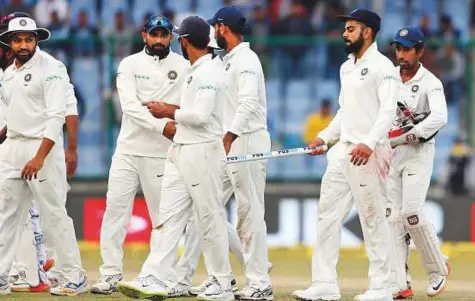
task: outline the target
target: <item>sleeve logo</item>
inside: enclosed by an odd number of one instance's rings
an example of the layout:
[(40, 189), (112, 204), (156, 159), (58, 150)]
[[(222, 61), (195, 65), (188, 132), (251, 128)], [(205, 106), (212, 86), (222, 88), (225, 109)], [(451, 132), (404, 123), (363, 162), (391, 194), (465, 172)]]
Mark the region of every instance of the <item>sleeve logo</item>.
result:
[(228, 64), (225, 66), (225, 72), (226, 70), (227, 72), (230, 67), (230, 63), (226, 63)]

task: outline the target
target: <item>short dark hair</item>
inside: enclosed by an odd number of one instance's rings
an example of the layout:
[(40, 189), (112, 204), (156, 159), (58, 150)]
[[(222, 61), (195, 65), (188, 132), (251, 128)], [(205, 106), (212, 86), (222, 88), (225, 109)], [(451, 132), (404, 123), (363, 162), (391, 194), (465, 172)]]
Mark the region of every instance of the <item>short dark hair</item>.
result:
[(191, 36), (183, 37), (186, 39), (195, 47), (202, 50), (205, 49), (207, 49), (209, 41), (209, 37), (203, 38), (205, 37), (198, 37), (190, 35)]

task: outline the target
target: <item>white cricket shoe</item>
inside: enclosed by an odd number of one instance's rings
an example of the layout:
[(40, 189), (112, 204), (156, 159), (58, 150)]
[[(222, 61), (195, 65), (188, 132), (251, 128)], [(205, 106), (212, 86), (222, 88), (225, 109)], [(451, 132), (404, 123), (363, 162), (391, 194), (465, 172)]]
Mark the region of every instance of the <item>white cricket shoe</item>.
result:
[(189, 291), (189, 287), (181, 284), (177, 284), (173, 287), (168, 289), (168, 298), (175, 298), (184, 297), (188, 297), (190, 296)]
[(56, 287), (50, 289), (50, 294), (60, 296), (76, 296), (87, 292), (88, 291), (87, 286), (88, 281), (86, 276), (83, 276), (79, 283), (75, 283), (67, 280), (62, 282)]
[(151, 275), (144, 277), (138, 277), (133, 280), (128, 282), (122, 281), (117, 283), (117, 288), (120, 293), (128, 297), (138, 299), (147, 299), (159, 301), (164, 300), (168, 297), (168, 293), (166, 285), (155, 277)]
[(102, 276), (98, 281), (98, 282), (91, 287), (90, 292), (94, 294), (102, 294), (107, 295), (117, 291), (116, 287), (118, 282), (122, 280), (122, 274), (114, 274), (116, 275), (112, 275)]
[(10, 285), (8, 281), (1, 278), (0, 279), (0, 296), (11, 295)]
[(363, 294), (358, 295), (354, 297), (354, 301), (391, 301), (393, 300), (393, 296), (390, 289), (369, 289)]
[(436, 272), (432, 273), (429, 274), (429, 284), (427, 290), (427, 296), (432, 297), (440, 295), (445, 290), (447, 283), (449, 273), (450, 274), (451, 270), (451, 266), (447, 261), (447, 266), (448, 274), (447, 276), (441, 275), (440, 274)]
[[(212, 283), (214, 276), (208, 276), (206, 280), (201, 284), (199, 286), (191, 287), (189, 290), (189, 294), (192, 295), (196, 296), (204, 292)], [(231, 286), (231, 290), (232, 292), (236, 292), (238, 289), (237, 284), (235, 279), (232, 279), (230, 284)]]
[(269, 286), (265, 288), (259, 288), (251, 286), (245, 286), (243, 289), (235, 293), (237, 299), (242, 300), (262, 300), (271, 301), (274, 299), (273, 296), (273, 291), (271, 286)]
[(336, 283), (331, 283), (313, 282), (311, 286), (304, 290), (297, 290), (293, 292), (293, 297), (298, 300), (305, 301), (314, 301), (318, 300), (325, 301), (337, 301), (341, 299), (340, 289)]
[(232, 291), (231, 290), (231, 286), (227, 289), (222, 288), (220, 284), (217, 279), (213, 276), (210, 277), (212, 278), (208, 277), (210, 281), (209, 280), (210, 285), (207, 287), (205, 291), (201, 293), (197, 296), (197, 300), (204, 301), (234, 301), (235, 297)]

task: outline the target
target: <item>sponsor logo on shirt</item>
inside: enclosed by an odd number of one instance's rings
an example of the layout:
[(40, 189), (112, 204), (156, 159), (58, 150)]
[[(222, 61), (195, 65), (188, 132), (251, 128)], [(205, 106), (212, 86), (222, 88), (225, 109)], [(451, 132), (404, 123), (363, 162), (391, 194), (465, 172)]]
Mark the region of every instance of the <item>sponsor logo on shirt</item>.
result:
[(208, 86), (201, 86), (197, 89), (200, 90), (212, 90), (216, 91), (217, 89), (216, 87), (207, 85)]
[(135, 74), (135, 78), (138, 79), (143, 79), (147, 80), (150, 79), (150, 76), (141, 75)]
[(250, 70), (244, 70), (242, 71), (241, 71), (240, 75), (245, 74), (251, 74), (255, 75), (256, 73), (254, 71)]
[[(50, 81), (58, 79), (62, 79), (62, 77), (58, 75), (51, 75), (53, 76), (49, 76), (44, 80), (46, 81)], [(25, 79), (26, 81), (26, 76)]]
[(190, 76), (187, 82), (189, 85), (192, 81), (193, 77), (191, 76)]
[(385, 76), (384, 75), (383, 80), (397, 80), (397, 78), (391, 75), (387, 75), (389, 76)]

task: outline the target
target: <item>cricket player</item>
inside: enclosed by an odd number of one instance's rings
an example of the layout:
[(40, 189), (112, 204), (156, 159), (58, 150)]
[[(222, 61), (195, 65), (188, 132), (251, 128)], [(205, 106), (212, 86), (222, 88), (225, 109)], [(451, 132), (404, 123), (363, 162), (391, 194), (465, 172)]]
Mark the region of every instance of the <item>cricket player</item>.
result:
[(207, 49), (209, 41), (209, 25), (202, 19), (196, 16), (190, 16), (183, 21), (178, 32), (183, 55), (192, 64), (182, 89), (180, 106), (161, 102), (152, 103), (148, 105), (151, 114), (158, 118), (170, 118), (176, 121), (177, 127), (173, 145), (169, 148), (163, 179), (159, 223), (153, 230), (159, 244), (149, 255), (143, 267), (139, 277), (129, 282), (119, 282), (118, 290), (126, 296), (162, 300), (168, 297), (167, 279), (168, 271), (173, 267), (177, 254), (179, 240), (191, 216), (195, 213), (201, 237), (203, 251), (208, 274), (213, 276), (213, 284), (198, 296), (198, 300), (217, 300), (224, 301), (235, 300), (230, 288), (231, 272), (225, 210), (222, 201), (222, 183), (221, 176), (225, 167), (226, 158), (222, 140), (222, 99), (218, 97), (222, 90), (219, 64), (213, 61)]
[[(241, 11), (234, 7), (224, 7), (219, 10), (210, 22), (215, 29), (215, 36), (219, 47), (226, 50), (227, 54), (223, 57), (224, 99), (224, 113), (223, 118), (224, 136), (223, 141), (226, 154), (233, 155), (246, 153), (267, 152), (271, 149), (270, 135), (267, 129), (267, 106), (264, 75), (259, 58), (250, 48), (249, 43), (243, 42), (243, 36), (246, 26), (246, 20)], [(228, 165), (224, 175), (224, 199), (226, 203), (234, 192), (238, 205), (238, 222), (237, 229), (243, 249), (246, 282), (246, 286), (236, 293), (237, 298), (244, 300), (273, 300), (272, 286), (268, 272), (267, 235), (267, 227), (264, 218), (265, 207), (264, 196), (267, 161), (263, 160), (248, 163)]]
[(424, 203), (430, 183), (433, 167), (435, 148), (434, 135), (447, 124), (447, 110), (443, 87), (441, 81), (421, 64), (420, 60), (424, 53), (424, 35), (417, 27), (411, 26), (400, 29), (391, 43), (395, 45), (396, 56), (399, 65), (396, 69), (402, 81), (400, 88), (400, 100), (398, 104), (398, 115), (393, 129), (389, 135), (393, 152), (389, 175), (387, 182), (387, 194), (388, 202), (386, 212), (391, 233), (391, 260), (392, 292), (395, 299), (406, 299), (413, 296), (406, 270), (406, 263), (409, 253), (409, 247), (407, 240), (407, 233), (420, 251), (423, 265), (429, 276), (429, 284), (427, 290), (427, 295), (433, 297), (442, 293), (447, 283), (447, 278), (450, 271), (450, 266), (441, 252), (438, 237), (432, 224), (425, 218), (423, 210)]
[[(115, 290), (117, 282), (122, 279), (123, 261), (123, 246), (132, 212), (134, 200), (139, 185), (141, 186), (146, 200), (153, 228), (158, 226), (160, 194), (167, 152), (176, 129), (175, 121), (164, 118), (157, 119), (150, 114), (146, 106), (150, 101), (166, 99), (172, 104), (179, 104), (181, 88), (189, 68), (189, 62), (170, 50), (173, 26), (167, 18), (157, 15), (149, 18), (142, 29), (142, 38), (145, 44), (144, 50), (123, 59), (118, 68), (117, 87), (123, 115), (121, 127), (109, 174), (107, 198), (107, 205), (102, 224), (100, 245), (103, 263), (100, 269), (101, 279), (91, 287), (91, 293), (110, 294)], [(152, 251), (159, 243), (157, 231), (152, 231), (151, 242)]]
[(77, 295), (86, 291), (87, 279), (82, 266), (73, 224), (66, 211), (66, 170), (64, 149), (62, 145), (62, 127), (65, 122), (66, 106), (64, 99), (70, 87), (69, 79), (65, 66), (50, 56), (37, 50), (37, 42), (49, 39), (50, 35), (48, 30), (37, 27), (33, 19), (26, 17), (19, 17), (9, 21), (8, 30), (0, 34), (0, 41), (9, 44), (16, 60), (4, 73), (3, 84), (4, 96), (8, 106), (7, 119), (7, 138), (0, 149), (0, 242), (0, 290), (2, 294), (9, 294), (8, 272), (13, 262), (25, 220), (32, 204), (30, 200), (35, 199), (42, 214), (41, 224), (52, 245), (61, 247), (56, 249), (57, 263), (65, 277), (64, 281), (49, 291), (54, 295)]
[[(347, 214), (348, 202), (355, 201), (358, 210), (369, 260), (369, 288), (364, 294), (356, 296), (355, 300), (366, 301), (388, 301), (393, 299), (389, 286), (389, 227), (385, 217), (384, 182), (387, 177), (391, 152), (388, 135), (396, 110), (399, 80), (391, 61), (378, 51), (375, 37), (380, 28), (380, 17), (374, 12), (364, 9), (356, 9), (349, 15), (338, 17), (341, 21), (345, 22), (344, 39), (349, 58), (340, 68), (341, 88), (339, 100), (340, 107), (335, 117), (327, 128), (318, 134), (314, 141), (310, 144), (311, 149), (324, 144), (339, 135), (339, 142), (328, 151), (328, 166), (322, 180), (320, 200), (318, 206), (317, 240), (312, 261), (312, 284), (308, 289), (295, 291), (293, 295), (297, 300), (339, 300), (341, 296), (337, 281), (336, 266), (338, 260), (340, 232), (343, 216)], [(312, 155), (318, 155), (324, 152), (316, 148)], [(352, 198), (347, 196), (351, 192)]]

